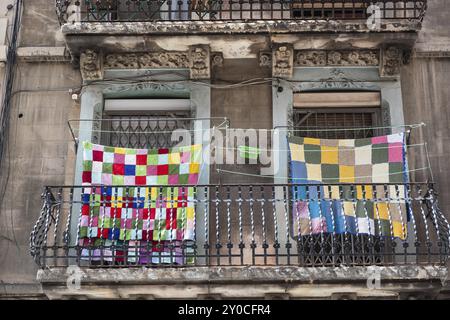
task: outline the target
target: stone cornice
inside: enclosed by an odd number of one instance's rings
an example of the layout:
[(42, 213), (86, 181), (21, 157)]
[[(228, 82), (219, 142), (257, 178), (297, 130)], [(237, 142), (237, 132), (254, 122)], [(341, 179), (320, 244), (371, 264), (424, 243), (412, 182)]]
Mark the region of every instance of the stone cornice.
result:
[(62, 26), (62, 32), (66, 35), (121, 35), (126, 34), (130, 35), (167, 34), (175, 35), (176, 34), (261, 34), (287, 33), (334, 33), (338, 32), (361, 33), (408, 32), (418, 32), (421, 28), (421, 23), (416, 21), (408, 21), (404, 19), (398, 20), (390, 20), (389, 22), (381, 24), (379, 31), (373, 31), (368, 28), (365, 20), (346, 21), (336, 20), (280, 20), (243, 22), (207, 21), (182, 21), (160, 22), (89, 22), (66, 24)]

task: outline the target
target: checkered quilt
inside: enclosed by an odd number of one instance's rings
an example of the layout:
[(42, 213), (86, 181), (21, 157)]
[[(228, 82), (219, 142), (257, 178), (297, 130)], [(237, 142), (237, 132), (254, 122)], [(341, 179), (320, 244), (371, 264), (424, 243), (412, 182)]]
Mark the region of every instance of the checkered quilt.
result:
[(408, 180), (407, 172), (406, 151), (403, 133), (364, 139), (321, 139), (294, 137), (288, 137), (290, 151), (291, 179), (293, 184), (300, 184), (293, 187), (293, 234), (298, 235), (316, 234), (326, 232), (360, 234), (368, 234), (380, 236), (390, 236), (404, 239), (406, 235), (407, 209), (405, 201), (405, 184)]
[[(81, 197), (81, 213), (78, 234), (81, 245), (94, 247), (103, 246), (135, 246), (127, 253), (128, 257), (139, 257), (143, 260), (150, 259), (142, 254), (145, 250), (159, 253), (168, 253), (169, 243), (176, 246), (171, 249), (172, 253), (179, 252), (181, 240), (194, 240), (195, 195), (193, 186), (198, 183), (202, 153), (200, 145), (157, 150), (116, 148), (83, 142), (83, 189)], [(99, 250), (94, 248), (94, 253), (84, 250), (85, 255), (93, 256)], [(183, 185), (180, 187), (173, 187), (173, 185)]]

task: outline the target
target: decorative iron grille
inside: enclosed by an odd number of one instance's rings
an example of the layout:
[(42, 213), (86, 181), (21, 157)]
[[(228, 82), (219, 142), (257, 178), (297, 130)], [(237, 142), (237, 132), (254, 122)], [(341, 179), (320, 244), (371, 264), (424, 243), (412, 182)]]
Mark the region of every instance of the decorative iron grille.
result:
[(405, 19), (422, 21), (427, 7), (427, 0), (414, 1), (402, 0), (381, 0), (377, 1), (367, 0), (86, 0), (82, 1), (76, 0), (56, 0), (57, 12), (61, 23), (74, 22), (149, 21), (179, 21), (204, 20), (227, 21), (276, 20), (315, 20), (332, 19), (349, 20), (366, 19), (374, 14), (372, 5), (377, 5), (380, 11), (380, 18), (384, 20)]
[[(332, 185), (296, 185), (280, 184), (248, 185), (206, 185), (192, 186), (194, 198), (185, 200), (195, 205), (194, 225), (195, 230), (193, 239), (181, 241), (149, 242), (145, 244), (129, 244), (105, 246), (77, 244), (81, 198), (81, 194), (95, 191), (99, 186), (84, 187), (78, 186), (46, 187), (42, 196), (42, 207), (40, 216), (31, 234), (30, 243), (31, 253), (39, 267), (64, 266), (75, 264), (82, 266), (113, 267), (143, 266), (136, 259), (136, 252), (152, 253), (154, 247), (159, 249), (152, 259), (147, 261), (145, 265), (154, 267), (193, 266), (274, 265), (331, 266), (433, 264), (445, 264), (449, 254), (449, 223), (439, 208), (433, 184), (371, 185), (374, 190), (387, 190), (391, 188), (404, 188), (406, 192), (396, 197), (384, 192), (378, 192), (365, 201), (395, 203), (401, 200), (407, 202), (410, 218), (407, 235), (403, 240), (389, 236), (358, 235), (327, 233), (311, 236), (298, 236), (291, 223), (298, 217), (289, 210), (297, 205), (298, 200), (289, 196), (289, 190), (296, 187), (319, 188), (330, 190)], [(123, 194), (128, 194), (134, 186), (109, 187), (117, 194), (122, 187)], [(361, 185), (338, 185), (340, 193), (345, 188), (355, 191)], [(124, 198), (115, 202), (115, 206), (130, 206), (130, 200)], [(100, 206), (110, 204), (111, 200), (106, 197), (98, 198)], [(319, 201), (332, 201), (325, 191), (319, 197)], [(147, 186), (143, 188), (156, 188), (160, 194), (166, 186)], [(186, 190), (189, 186), (168, 186), (172, 189), (179, 188)], [(168, 256), (161, 257), (162, 250), (172, 258), (167, 261)], [(88, 254), (81, 255), (82, 250)]]
[(190, 116), (190, 112), (180, 112), (174, 115), (162, 113), (130, 116), (120, 115), (114, 115), (106, 116), (102, 121), (102, 138), (101, 143), (105, 145), (116, 147), (149, 149), (162, 148), (171, 148), (181, 141), (172, 140), (174, 130), (186, 129), (186, 134), (193, 140), (192, 129), (193, 120)]

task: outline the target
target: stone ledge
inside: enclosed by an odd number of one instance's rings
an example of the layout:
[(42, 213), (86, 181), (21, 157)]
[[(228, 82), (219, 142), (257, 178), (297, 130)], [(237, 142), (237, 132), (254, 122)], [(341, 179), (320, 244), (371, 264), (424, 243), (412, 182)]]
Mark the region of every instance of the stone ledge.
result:
[(29, 62), (70, 62), (70, 58), (69, 58), (65, 47), (19, 47), (17, 50), (17, 56), (20, 61)]
[[(413, 265), (407, 266), (383, 267), (379, 266), (357, 267), (292, 267), (200, 267), (178, 268), (112, 268), (108, 269), (102, 268), (79, 268), (79, 273), (84, 283), (205, 283), (230, 283), (234, 282), (243, 283), (300, 282), (308, 283), (319, 282), (356, 282), (365, 281), (375, 274), (380, 274), (381, 280), (398, 281), (424, 281), (445, 279), (448, 272), (447, 267), (431, 266), (422, 266)], [(69, 273), (67, 268), (53, 268), (38, 271), (37, 280), (42, 283), (65, 283), (69, 275), (73, 273), (73, 269)]]
[(215, 21), (170, 21), (148, 22), (81, 22), (70, 24), (65, 24), (61, 27), (64, 35), (91, 35), (95, 34), (110, 35), (128, 34), (130, 35), (165, 34), (170, 33), (171, 35), (178, 34), (256, 34), (261, 33), (265, 34), (284, 33), (300, 33), (309, 32), (313, 33), (324, 32), (361, 32), (365, 33), (394, 32), (418, 32), (421, 28), (421, 23), (417, 21), (408, 21), (404, 18), (382, 23), (379, 31), (373, 31), (368, 28), (365, 20), (348, 21), (334, 20), (282, 20), (239, 22)]

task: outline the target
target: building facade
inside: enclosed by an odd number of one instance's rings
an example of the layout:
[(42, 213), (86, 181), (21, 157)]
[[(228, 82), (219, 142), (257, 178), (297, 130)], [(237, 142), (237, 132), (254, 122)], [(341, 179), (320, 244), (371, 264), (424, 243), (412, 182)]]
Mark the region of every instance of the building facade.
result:
[[(288, 299), (447, 298), (447, 259), (449, 252), (449, 190), (450, 166), (446, 160), (450, 152), (447, 108), (450, 64), (449, 10), (444, 0), (322, 1), (140, 1), (76, 1), (50, 0), (0, 1), (0, 7), (6, 14), (0, 21), (5, 39), (13, 39), (14, 28), (7, 28), (19, 15), (21, 19), (16, 48), (4, 42), (16, 55), (5, 54), (2, 76), (14, 79), (11, 93), (4, 89), (2, 110), (7, 110), (1, 171), (3, 193), (0, 214), (0, 262), (1, 296), (7, 298), (146, 298), (277, 298)], [(216, 153), (227, 149), (228, 144), (207, 145), (214, 132), (229, 133), (228, 129), (247, 129), (242, 146), (253, 131), (260, 141), (269, 132), (263, 151), (269, 148), (275, 168), (256, 162), (201, 165), (199, 181), (192, 190), (195, 207), (193, 240), (169, 243), (170, 264), (159, 261), (142, 264), (129, 257), (132, 246), (111, 248), (107, 255), (101, 246), (80, 247), (78, 239), (83, 203), (84, 142), (122, 148), (172, 148), (171, 135), (181, 128), (190, 140)], [(291, 205), (295, 185), (291, 186), (287, 136), (329, 139), (364, 139), (401, 132), (408, 133), (408, 183), (390, 185), (385, 183), (369, 186), (380, 191), (367, 198), (368, 189), (357, 182), (325, 186), (326, 192), (349, 190), (352, 195), (362, 190), (364, 203), (382, 198), (391, 206), (406, 200), (409, 220), (403, 224), (405, 238), (328, 234), (296, 236)], [(174, 263), (173, 253), (192, 254), (193, 262)], [(330, 201), (326, 194), (318, 193), (319, 202)], [(176, 180), (184, 193), (190, 184)], [(370, 285), (372, 279), (380, 279), (379, 287)]]

